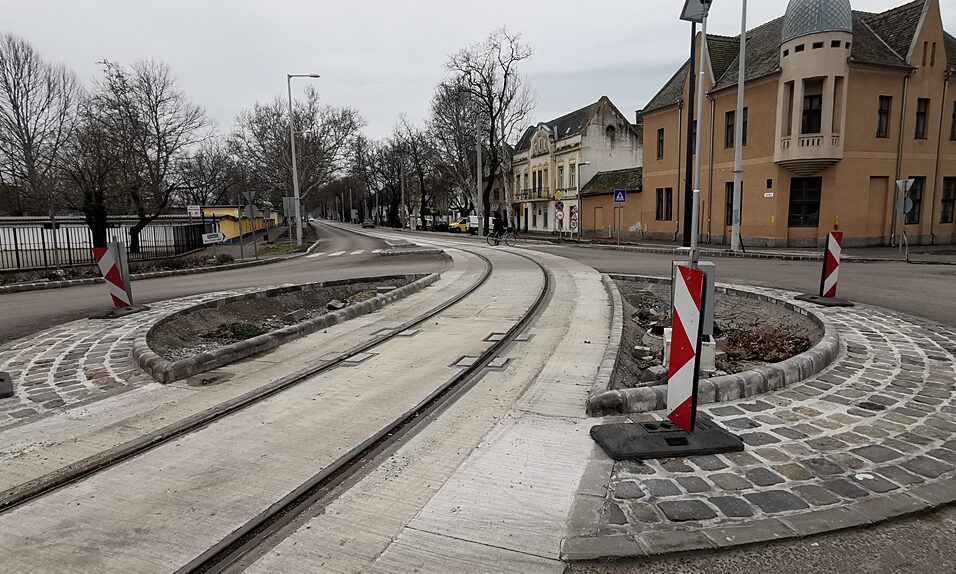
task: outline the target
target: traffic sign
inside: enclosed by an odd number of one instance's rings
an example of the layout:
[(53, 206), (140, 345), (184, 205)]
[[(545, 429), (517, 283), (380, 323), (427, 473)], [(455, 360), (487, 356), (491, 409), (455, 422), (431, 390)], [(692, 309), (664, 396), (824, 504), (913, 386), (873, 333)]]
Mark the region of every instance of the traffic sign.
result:
[(614, 191), (614, 202), (622, 204), (626, 202), (626, 190), (621, 189)]
[(554, 206), (555, 204), (555, 209), (558, 211), (563, 211), (564, 207), (564, 203), (562, 201), (558, 200), (556, 200)]
[(554, 199), (558, 201), (560, 201), (562, 198), (563, 200), (563, 195), (560, 191), (556, 191), (554, 195)]
[(556, 211), (555, 216), (556, 220), (559, 221), (563, 220), (564, 218), (564, 212), (562, 211)]
[(258, 207), (253, 204), (247, 204), (244, 209), (243, 213), (246, 217), (253, 218), (258, 217), (260, 213)]
[(202, 213), (201, 206), (199, 205), (187, 205), (187, 213), (188, 217), (201, 217)]
[(214, 232), (210, 233), (203, 234), (203, 243), (207, 245), (210, 244), (222, 243), (225, 239), (225, 235), (220, 232)]
[(576, 230), (578, 222), (576, 218), (572, 218), (570, 221), (569, 226), (571, 230)]

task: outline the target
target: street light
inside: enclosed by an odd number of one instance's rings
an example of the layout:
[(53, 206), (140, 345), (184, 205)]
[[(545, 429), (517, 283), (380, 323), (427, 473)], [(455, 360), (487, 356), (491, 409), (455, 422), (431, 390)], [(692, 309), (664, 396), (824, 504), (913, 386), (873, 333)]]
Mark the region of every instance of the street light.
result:
[[(696, 265), (699, 219), (699, 201), (701, 177), (701, 154), (702, 140), (700, 127), (703, 123), (699, 120), (703, 115), (703, 94), (706, 64), (707, 48), (707, 20), (710, 8), (713, 0), (686, 0), (680, 19), (691, 22), (695, 28), (697, 23), (701, 23), (701, 53), (697, 86), (696, 114), (698, 129), (695, 129), (695, 149), (693, 190), (685, 190), (685, 246), (690, 246), (690, 258), (692, 265)], [(692, 202), (687, 202), (689, 191)], [(694, 38), (692, 38), (692, 55), (694, 48)], [(689, 127), (694, 119), (689, 119)], [(686, 243), (689, 235), (689, 245)]]
[(292, 163), (293, 178), (294, 208), (294, 214), (296, 222), (296, 246), (302, 246), (302, 234), (300, 196), (297, 168), (295, 145), (295, 137), (294, 124), (293, 105), (291, 93), (291, 79), (295, 77), (298, 78), (319, 78), (319, 74), (287, 74), (287, 85), (289, 106), (290, 124), (290, 140)]
[(576, 192), (577, 212), (577, 230), (576, 230), (578, 242), (581, 240), (583, 225), (583, 215), (581, 205), (581, 196), (582, 186), (579, 184), (582, 179), (582, 172), (581, 168), (593, 164), (589, 160), (576, 164), (576, 181), (574, 183), (576, 187), (575, 194)]

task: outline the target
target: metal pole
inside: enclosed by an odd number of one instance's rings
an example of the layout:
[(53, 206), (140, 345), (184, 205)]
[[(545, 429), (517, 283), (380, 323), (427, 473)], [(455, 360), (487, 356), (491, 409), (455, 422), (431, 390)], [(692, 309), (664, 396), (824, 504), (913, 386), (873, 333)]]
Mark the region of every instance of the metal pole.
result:
[(482, 161), (481, 150), (480, 127), (476, 137), (477, 162), (476, 167), (476, 197), (481, 206), (481, 210), (476, 207), (476, 212), (479, 216), (478, 233), (480, 235), (484, 235), (484, 226), (483, 199), (481, 182), (482, 184)]
[(400, 181), (401, 197), (400, 220), (401, 227), (404, 231), (406, 224), (406, 210), (405, 187), (405, 174), (404, 161), (401, 162), (400, 169)]
[(705, 75), (707, 60), (707, 20), (709, 7), (705, 5), (702, 19), (700, 69), (697, 90), (698, 95), (696, 116), (698, 120), (698, 125), (695, 136), (695, 150), (693, 199), (691, 207), (690, 254), (691, 264), (696, 267), (697, 255), (696, 251), (699, 231), (699, 201), (701, 178), (701, 163), (702, 141), (700, 125), (700, 120), (703, 116), (704, 106), (703, 100)]
[(735, 154), (733, 200), (732, 209), (732, 228), (731, 247), (732, 251), (737, 252), (741, 250), (741, 220), (742, 184), (743, 169), (742, 165), (743, 147), (743, 133), (745, 93), (746, 43), (747, 0), (742, 0), (742, 8), (740, 42), (738, 81), (737, 106), (735, 114)]
[(244, 261), (243, 234), (242, 214), (241, 199), (238, 199), (239, 207), (237, 208), (238, 216), (238, 236), (240, 251), (240, 260)]
[(299, 181), (298, 181), (296, 155), (294, 131), (294, 125), (293, 106), (291, 92), (291, 81), (292, 75), (287, 75), (287, 84), (289, 108), (289, 126), (292, 166), (294, 207), (294, 213), (296, 229), (296, 246), (302, 246), (302, 234)]
[(353, 223), (352, 215), (354, 211), (354, 206), (353, 201), (352, 190), (350, 187), (349, 192), (349, 197), (350, 201), (349, 206), (349, 221)]
[[(696, 40), (697, 24), (693, 22), (691, 32), (691, 48), (688, 78), (688, 88), (689, 96), (687, 108), (687, 119), (685, 156), (685, 177), (683, 199), (684, 206), (683, 213), (683, 221), (684, 225), (682, 246), (689, 247), (691, 242), (689, 222), (692, 216), (691, 211), (693, 183), (693, 154), (692, 139), (694, 135), (696, 84), (691, 77), (696, 65)], [(681, 194), (678, 194), (678, 213), (680, 210)], [(676, 219), (679, 225), (680, 219), (679, 215)]]

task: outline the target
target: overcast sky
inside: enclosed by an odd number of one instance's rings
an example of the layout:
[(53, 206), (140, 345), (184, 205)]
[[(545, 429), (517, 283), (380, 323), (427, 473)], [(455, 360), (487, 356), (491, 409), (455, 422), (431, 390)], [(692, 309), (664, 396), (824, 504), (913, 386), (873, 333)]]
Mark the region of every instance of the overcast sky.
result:
[[(240, 109), (285, 94), (285, 73), (321, 73), (319, 80), (293, 80), (294, 94), (311, 81), (327, 103), (357, 107), (369, 123), (365, 131), (374, 139), (387, 135), (402, 112), (415, 122), (424, 121), (433, 89), (442, 77), (448, 55), (485, 37), (492, 30), (502, 26), (520, 32), (536, 53), (523, 69), (537, 97), (534, 121), (545, 121), (607, 96), (628, 116), (645, 104), (688, 56), (689, 24), (677, 20), (684, 0), (603, 0), (587, 3), (558, 0), (475, 0), (466, 2), (445, 0), (149, 0), (0, 0), (0, 31), (18, 34), (30, 41), (50, 61), (66, 63), (88, 84), (98, 72), (97, 61), (106, 58), (126, 63), (145, 57), (165, 61), (171, 66), (182, 88), (227, 132)], [(710, 31), (735, 36), (739, 30), (740, 0), (715, 0)], [(748, 24), (752, 27), (784, 14), (788, 0), (750, 0)], [(855, 10), (880, 11), (902, 4), (906, 0), (850, 0)], [(941, 0), (945, 28), (956, 33), (956, 0)]]

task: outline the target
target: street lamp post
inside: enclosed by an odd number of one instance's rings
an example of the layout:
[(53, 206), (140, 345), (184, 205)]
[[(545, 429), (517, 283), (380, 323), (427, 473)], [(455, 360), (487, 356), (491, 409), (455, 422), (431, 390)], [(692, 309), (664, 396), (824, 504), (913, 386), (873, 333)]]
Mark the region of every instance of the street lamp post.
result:
[(294, 209), (294, 215), (296, 222), (296, 246), (302, 246), (302, 227), (299, 184), (297, 170), (297, 166), (295, 144), (294, 119), (293, 105), (291, 93), (291, 78), (298, 77), (319, 78), (319, 74), (287, 74), (287, 86), (289, 107), (290, 139), (293, 179)]
[(743, 176), (742, 160), (743, 156), (743, 131), (745, 95), (746, 43), (747, 0), (742, 0), (742, 9), (740, 41), (737, 104), (735, 115), (735, 149), (734, 182), (732, 210), (732, 224), (731, 249), (736, 252), (742, 250), (741, 229), (741, 212)]
[(697, 258), (697, 247), (699, 231), (699, 205), (700, 197), (702, 136), (700, 127), (704, 124), (701, 120), (704, 109), (703, 95), (707, 53), (707, 18), (713, 0), (686, 0), (680, 19), (701, 24), (701, 46), (699, 62), (699, 73), (697, 83), (696, 113), (697, 125), (695, 132), (695, 152), (693, 190), (693, 199), (691, 213), (691, 221), (684, 224), (690, 223), (690, 260), (692, 265), (696, 266)]

